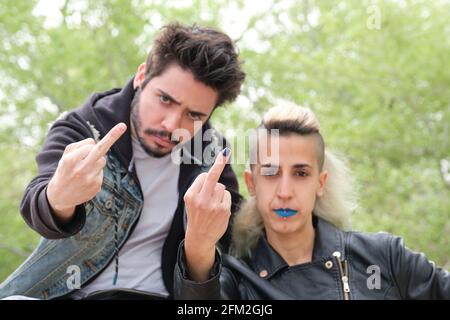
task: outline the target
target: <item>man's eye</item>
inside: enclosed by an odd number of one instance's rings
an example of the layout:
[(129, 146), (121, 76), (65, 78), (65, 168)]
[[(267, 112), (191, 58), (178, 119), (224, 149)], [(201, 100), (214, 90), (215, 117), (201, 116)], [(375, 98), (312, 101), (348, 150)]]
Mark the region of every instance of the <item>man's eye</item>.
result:
[(201, 120), (201, 118), (199, 114), (191, 112), (188, 113), (189, 118), (195, 121)]
[(276, 167), (261, 167), (260, 170), (260, 174), (263, 176), (274, 176), (278, 174), (278, 170), (280, 170)]
[(170, 98), (164, 95), (160, 95), (160, 101), (164, 104), (170, 104), (171, 101)]

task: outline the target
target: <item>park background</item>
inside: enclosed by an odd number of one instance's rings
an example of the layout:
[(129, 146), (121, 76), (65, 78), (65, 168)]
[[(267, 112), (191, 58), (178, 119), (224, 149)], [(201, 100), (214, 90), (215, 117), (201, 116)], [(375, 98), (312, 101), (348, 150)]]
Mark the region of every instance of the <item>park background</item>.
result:
[[(271, 106), (287, 99), (316, 111), (328, 147), (346, 156), (359, 186), (359, 205), (352, 217), (354, 229), (373, 232), (382, 230), (403, 236), (409, 249), (426, 252), (429, 259), (450, 270), (450, 180), (447, 168), (450, 158), (450, 1), (272, 0), (257, 1), (219, 0), (166, 1), (124, 0), (0, 0), (0, 189), (0, 283), (32, 252), (40, 237), (26, 225), (19, 212), (19, 205), (24, 189), (36, 173), (35, 155), (39, 152), (50, 123), (62, 112), (80, 106), (91, 93), (123, 86), (145, 59), (154, 35), (163, 25), (173, 21), (218, 27), (236, 40), (241, 53), (247, 78), (241, 97), (234, 103), (216, 111), (212, 121), (231, 141), (235, 132), (244, 132), (258, 124), (261, 114)], [(235, 165), (243, 195), (247, 195), (242, 179), (243, 165)]]

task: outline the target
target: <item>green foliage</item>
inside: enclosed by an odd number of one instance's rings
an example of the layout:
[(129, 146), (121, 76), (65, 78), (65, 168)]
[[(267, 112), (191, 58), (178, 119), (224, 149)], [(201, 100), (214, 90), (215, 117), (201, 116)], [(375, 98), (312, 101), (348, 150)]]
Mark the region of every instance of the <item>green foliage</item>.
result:
[[(410, 248), (424, 252), (440, 265), (450, 268), (450, 190), (439, 174), (439, 160), (450, 157), (449, 125), (450, 121), (450, 71), (448, 65), (450, 54), (450, 3), (445, 1), (342, 1), (314, 0), (256, 2), (194, 0), (188, 5), (184, 2), (103, 0), (65, 1), (59, 11), (59, 23), (51, 24), (48, 18), (32, 14), (38, 1), (2, 0), (0, 4), (0, 35), (2, 39), (0, 54), (0, 146), (0, 211), (0, 280), (4, 278), (14, 270), (37, 243), (39, 237), (27, 227), (19, 213), (19, 205), (24, 189), (36, 172), (34, 157), (39, 150), (50, 122), (61, 112), (78, 106), (92, 93), (123, 85), (145, 58), (155, 31), (168, 22), (175, 21), (215, 26), (230, 33), (238, 42), (247, 75), (242, 97), (233, 104), (217, 110), (213, 118), (215, 125), (231, 139), (242, 140), (241, 134), (234, 137), (229, 128), (240, 134), (257, 125), (264, 110), (284, 99), (311, 107), (319, 118), (328, 147), (346, 155), (360, 186), (360, 206), (352, 217), (355, 229), (370, 231), (384, 230), (403, 236)], [(369, 28), (370, 8), (380, 9), (380, 29)], [(241, 178), (244, 166), (240, 165), (235, 168)], [(240, 177), (241, 192), (247, 193)]]

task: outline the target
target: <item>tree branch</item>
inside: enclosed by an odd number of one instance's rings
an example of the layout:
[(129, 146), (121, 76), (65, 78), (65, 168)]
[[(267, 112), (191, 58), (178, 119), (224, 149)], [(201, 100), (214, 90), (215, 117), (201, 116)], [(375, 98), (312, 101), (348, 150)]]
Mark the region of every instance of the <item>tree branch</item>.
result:
[(245, 33), (251, 29), (255, 27), (256, 22), (260, 20), (269, 14), (272, 14), (273, 9), (276, 4), (276, 1), (274, 1), (271, 5), (269, 9), (266, 11), (261, 13), (261, 14), (251, 17), (246, 27), (237, 39), (235, 39), (236, 44), (237, 43), (241, 40)]
[(441, 167), (441, 174), (443, 179), (447, 186), (448, 187), (450, 188), (450, 161), (446, 160), (447, 159), (443, 159), (440, 161)]

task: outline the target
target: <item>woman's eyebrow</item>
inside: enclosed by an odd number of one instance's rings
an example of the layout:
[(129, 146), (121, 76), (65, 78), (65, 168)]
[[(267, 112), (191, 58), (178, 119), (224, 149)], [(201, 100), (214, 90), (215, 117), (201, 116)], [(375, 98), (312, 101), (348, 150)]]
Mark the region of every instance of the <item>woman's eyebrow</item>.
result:
[(312, 166), (306, 163), (298, 163), (300, 164), (295, 164), (291, 167), (296, 168), (312, 168)]
[(260, 165), (262, 166), (260, 167), (277, 167), (279, 166), (271, 163), (265, 163)]
[[(295, 164), (291, 167), (296, 168), (311, 168), (313, 167), (309, 164), (305, 163), (298, 163), (300, 164)], [(262, 166), (260, 167), (279, 167), (278, 165), (270, 163), (265, 163), (260, 165)]]

